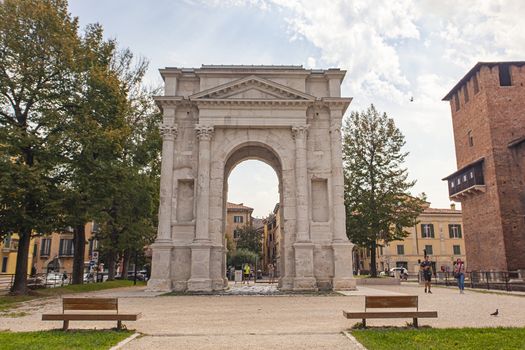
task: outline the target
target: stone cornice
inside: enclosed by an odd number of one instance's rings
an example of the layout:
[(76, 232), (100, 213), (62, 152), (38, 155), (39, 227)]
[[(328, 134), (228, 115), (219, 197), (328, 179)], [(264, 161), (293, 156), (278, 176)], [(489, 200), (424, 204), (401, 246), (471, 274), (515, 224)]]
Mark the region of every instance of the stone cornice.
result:
[(196, 106), (194, 107), (207, 106), (226, 106), (224, 105), (234, 106), (303, 106), (307, 107), (312, 106), (323, 107), (327, 107), (331, 109), (340, 109), (343, 115), (353, 99), (351, 98), (335, 98), (325, 97), (311, 101), (313, 100), (283, 99), (215, 99), (211, 98), (207, 99), (193, 99), (189, 97), (175, 96), (155, 96), (154, 99), (156, 103), (160, 108), (174, 106), (187, 107)]

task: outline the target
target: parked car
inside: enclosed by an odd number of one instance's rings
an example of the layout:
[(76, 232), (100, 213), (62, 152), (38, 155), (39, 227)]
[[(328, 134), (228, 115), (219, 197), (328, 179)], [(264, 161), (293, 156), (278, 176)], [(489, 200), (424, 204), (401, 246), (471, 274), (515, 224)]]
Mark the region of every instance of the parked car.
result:
[(395, 276), (395, 271), (399, 271), (400, 275), (401, 278), (406, 279), (408, 276), (408, 271), (406, 268), (402, 267), (395, 267), (390, 269), (390, 276), (393, 277)]
[(65, 276), (67, 277), (63, 279), (64, 275), (63, 273), (53, 272), (49, 272), (45, 277), (45, 284), (48, 285), (57, 286), (69, 284), (69, 276)]

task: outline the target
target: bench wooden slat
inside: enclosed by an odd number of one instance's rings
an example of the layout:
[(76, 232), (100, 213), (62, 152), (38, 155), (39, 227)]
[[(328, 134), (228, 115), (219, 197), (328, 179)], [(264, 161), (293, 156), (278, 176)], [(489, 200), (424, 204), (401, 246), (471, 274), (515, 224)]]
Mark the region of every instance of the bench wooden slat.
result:
[(63, 310), (118, 310), (118, 300), (115, 298), (63, 298)]
[(93, 321), (135, 321), (142, 316), (139, 312), (138, 314), (42, 314), (42, 320), (47, 321), (70, 321), (74, 320)]
[(411, 307), (416, 308), (418, 307), (418, 296), (365, 296), (365, 308), (407, 308)]
[(349, 319), (357, 319), (380, 318), (437, 318), (438, 316), (437, 311), (416, 311), (384, 312), (351, 312), (343, 311), (344, 316)]

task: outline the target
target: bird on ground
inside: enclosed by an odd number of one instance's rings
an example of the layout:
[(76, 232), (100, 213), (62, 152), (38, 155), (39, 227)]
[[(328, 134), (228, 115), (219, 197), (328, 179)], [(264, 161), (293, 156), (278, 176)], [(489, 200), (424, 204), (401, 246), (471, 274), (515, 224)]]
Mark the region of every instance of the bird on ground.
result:
[(411, 97), (410, 100), (410, 102), (413, 102), (414, 101), (414, 97)]
[(499, 312), (497, 308), (495, 312), (490, 314), (492, 316), (496, 316), (500, 313)]

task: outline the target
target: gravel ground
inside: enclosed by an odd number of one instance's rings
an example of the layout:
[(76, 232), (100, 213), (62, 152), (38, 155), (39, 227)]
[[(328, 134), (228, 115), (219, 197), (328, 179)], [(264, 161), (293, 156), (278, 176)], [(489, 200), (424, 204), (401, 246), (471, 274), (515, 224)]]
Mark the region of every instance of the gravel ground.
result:
[[(525, 297), (521, 296), (480, 293), (467, 290), (464, 295), (452, 288), (433, 288), (433, 294), (425, 294), (422, 288), (411, 284), (399, 286), (384, 286), (362, 287), (346, 296), (322, 295), (263, 296), (245, 295), (201, 296), (166, 296), (144, 295), (140, 288), (133, 288), (95, 292), (84, 296), (118, 296), (120, 312), (141, 312), (143, 316), (138, 322), (128, 322), (127, 326), (147, 335), (130, 342), (125, 349), (236, 349), (248, 346), (255, 349), (310, 349), (352, 349), (352, 344), (341, 332), (360, 320), (348, 320), (342, 317), (342, 309), (359, 311), (364, 309), (364, 295), (419, 295), (419, 310), (438, 310), (439, 319), (421, 319), (420, 324), (435, 327), (470, 327), (525, 326)], [(23, 317), (13, 318), (0, 317), (0, 330), (24, 331), (57, 328), (61, 326), (61, 322), (41, 322), (41, 313), (61, 312), (60, 299), (56, 298), (29, 302), (15, 311), (24, 311), (31, 314)], [(73, 322), (69, 324), (73, 328), (108, 328), (116, 326), (113, 322)], [(401, 327), (410, 320), (367, 320), (369, 326), (392, 325)], [(499, 316), (495, 317), (489, 314), (499, 308)], [(273, 288), (267, 288), (269, 292), (273, 292)]]

